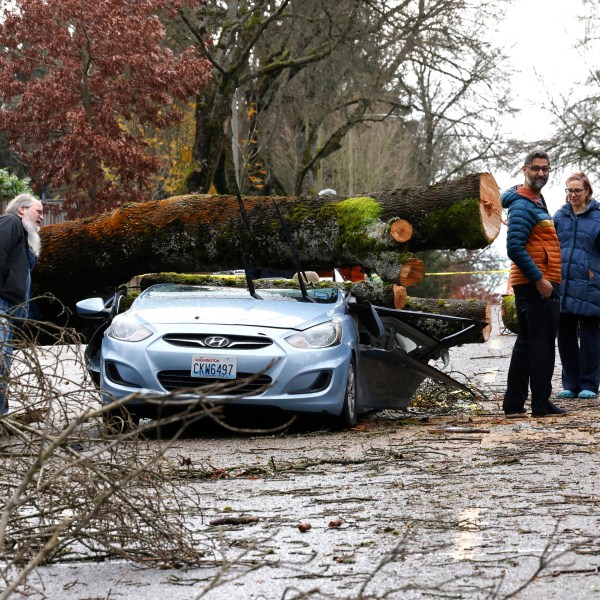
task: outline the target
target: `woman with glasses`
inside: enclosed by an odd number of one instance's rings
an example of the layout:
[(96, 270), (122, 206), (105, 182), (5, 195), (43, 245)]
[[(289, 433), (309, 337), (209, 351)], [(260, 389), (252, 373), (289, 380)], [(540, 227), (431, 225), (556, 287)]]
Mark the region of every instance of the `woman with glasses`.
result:
[(561, 308), (558, 332), (558, 347), (562, 365), (562, 380), (563, 390), (556, 395), (560, 398), (575, 398), (589, 399), (597, 397), (600, 380), (600, 205), (592, 196), (593, 191), (588, 177), (582, 172), (575, 172), (566, 179), (566, 204), (553, 216), (561, 247), (562, 262)]

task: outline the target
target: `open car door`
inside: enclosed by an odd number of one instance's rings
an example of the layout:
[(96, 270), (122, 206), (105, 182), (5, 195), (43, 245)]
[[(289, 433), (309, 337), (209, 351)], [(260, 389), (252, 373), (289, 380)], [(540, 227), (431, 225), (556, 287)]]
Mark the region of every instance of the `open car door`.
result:
[[(361, 407), (405, 409), (420, 384), (427, 378), (469, 393), (474, 394), (468, 387), (431, 365), (428, 361), (442, 358), (446, 363), (449, 348), (471, 340), (474, 334), (482, 330), (487, 324), (477, 320), (377, 307), (365, 302), (356, 302), (357, 306), (349, 305), (349, 311), (357, 316), (359, 331), (359, 395)], [(452, 333), (439, 339), (426, 332), (414, 323), (421, 319), (431, 319), (452, 325)]]

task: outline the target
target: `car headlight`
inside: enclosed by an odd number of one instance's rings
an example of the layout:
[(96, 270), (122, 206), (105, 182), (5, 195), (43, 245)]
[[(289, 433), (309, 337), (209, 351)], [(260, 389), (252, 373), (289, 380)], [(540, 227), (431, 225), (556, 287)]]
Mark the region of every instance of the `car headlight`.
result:
[(132, 320), (124, 315), (117, 315), (112, 322), (108, 330), (108, 335), (115, 339), (123, 341), (136, 342), (141, 341), (151, 336), (153, 332), (146, 327)]
[(337, 345), (341, 342), (342, 334), (342, 323), (338, 320), (331, 321), (315, 326), (304, 331), (285, 338), (286, 342), (295, 347), (301, 349), (308, 349), (323, 348)]

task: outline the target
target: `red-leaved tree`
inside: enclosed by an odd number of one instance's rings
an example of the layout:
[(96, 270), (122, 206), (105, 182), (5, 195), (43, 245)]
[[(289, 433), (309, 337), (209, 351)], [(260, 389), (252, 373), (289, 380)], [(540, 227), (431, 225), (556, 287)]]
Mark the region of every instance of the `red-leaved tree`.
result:
[(185, 99), (195, 94), (210, 76), (209, 64), (190, 47), (176, 54), (165, 45), (165, 30), (160, 19), (176, 17), (176, 11), (190, 0), (16, 0), (6, 4), (0, 19), (0, 128), (29, 164), (32, 176), (46, 186), (64, 191), (69, 216), (84, 216), (131, 201), (148, 199), (149, 180), (160, 164), (144, 140), (131, 132), (146, 124), (159, 128), (176, 124), (181, 115), (171, 105), (173, 99)]

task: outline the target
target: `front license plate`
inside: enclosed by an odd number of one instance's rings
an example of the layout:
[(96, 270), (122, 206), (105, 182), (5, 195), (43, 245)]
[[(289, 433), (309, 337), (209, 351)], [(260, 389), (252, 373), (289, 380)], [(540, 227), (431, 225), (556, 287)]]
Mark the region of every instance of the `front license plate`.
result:
[(194, 355), (192, 358), (191, 377), (205, 378), (226, 379), (235, 379), (237, 372), (237, 357), (213, 356), (202, 356)]

